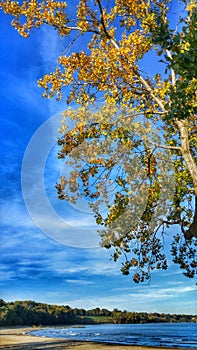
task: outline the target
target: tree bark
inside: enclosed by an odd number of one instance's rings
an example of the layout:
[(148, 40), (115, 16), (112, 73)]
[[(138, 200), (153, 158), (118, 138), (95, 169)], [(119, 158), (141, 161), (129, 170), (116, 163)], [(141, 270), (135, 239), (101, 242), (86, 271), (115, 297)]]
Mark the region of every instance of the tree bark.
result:
[(184, 234), (185, 239), (188, 240), (193, 239), (191, 238), (196, 237), (197, 239), (197, 197), (195, 197), (195, 212), (192, 224), (191, 223), (190, 227)]
[(179, 121), (178, 119), (177, 124), (178, 126), (180, 131), (181, 149), (183, 157), (187, 165), (189, 171), (193, 180), (194, 184), (194, 190), (196, 197), (197, 195), (197, 166), (195, 163), (190, 151), (189, 139), (188, 130), (187, 121)]
[(190, 239), (194, 237), (197, 237), (197, 166), (194, 161), (194, 159), (190, 151), (189, 138), (188, 132), (187, 121), (183, 121), (177, 120), (177, 124), (179, 128), (180, 131), (181, 149), (182, 154), (187, 166), (192, 178), (194, 184), (195, 204), (195, 209), (193, 221), (188, 230), (184, 233), (185, 239), (189, 240)]

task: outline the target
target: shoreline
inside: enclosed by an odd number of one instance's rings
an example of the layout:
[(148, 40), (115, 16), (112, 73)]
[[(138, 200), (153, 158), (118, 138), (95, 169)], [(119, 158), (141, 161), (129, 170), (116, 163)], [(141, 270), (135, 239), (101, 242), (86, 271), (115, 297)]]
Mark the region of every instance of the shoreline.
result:
[[(68, 339), (52, 338), (31, 335), (28, 333), (40, 329), (40, 327), (29, 327), (17, 326), (15, 327), (5, 327), (1, 328), (0, 333), (0, 349), (21, 350), (45, 349), (49, 349), (54, 350), (58, 349), (65, 350), (124, 350), (128, 349), (137, 350), (156, 350), (160, 349), (171, 350), (176, 350), (172, 348), (167, 348), (146, 346), (126, 345), (88, 342), (86, 341), (77, 341)], [(188, 348), (182, 348), (181, 350), (187, 349)], [(193, 350), (191, 348), (188, 350)]]

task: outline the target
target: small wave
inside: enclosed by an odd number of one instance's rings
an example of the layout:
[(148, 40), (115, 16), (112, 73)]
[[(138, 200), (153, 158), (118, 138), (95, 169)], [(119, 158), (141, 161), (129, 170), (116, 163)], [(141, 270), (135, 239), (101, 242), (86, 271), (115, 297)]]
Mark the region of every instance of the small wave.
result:
[[(107, 343), (112, 343), (143, 346), (144, 345), (157, 346), (169, 348), (188, 348), (197, 350), (196, 335), (196, 324), (191, 324), (184, 328), (183, 325), (170, 325), (170, 332), (169, 329), (169, 325), (162, 324), (155, 329), (155, 324), (151, 325), (88, 325), (84, 327), (73, 327), (54, 329), (43, 329), (36, 332), (30, 332), (34, 335), (43, 335), (51, 337), (70, 338), (77, 340), (100, 341)], [(173, 332), (172, 327), (174, 327)]]

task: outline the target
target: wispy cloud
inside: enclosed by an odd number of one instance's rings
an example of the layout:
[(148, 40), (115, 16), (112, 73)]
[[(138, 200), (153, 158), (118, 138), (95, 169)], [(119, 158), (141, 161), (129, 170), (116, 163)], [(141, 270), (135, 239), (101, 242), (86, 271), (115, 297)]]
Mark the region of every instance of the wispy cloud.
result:
[(14, 227), (21, 226), (19, 227), (30, 228), (36, 227), (35, 226), (28, 214), (28, 213), (26, 209), (19, 200), (15, 199), (16, 200), (11, 199), (13, 200), (7, 200), (3, 202), (0, 206), (0, 216), (1, 224), (4, 225), (8, 226), (12, 225)]
[[(71, 251), (67, 256), (57, 251), (57, 260), (50, 260), (50, 268), (58, 274), (62, 276), (67, 276), (68, 281), (75, 280), (80, 280), (84, 279), (89, 281), (96, 277), (104, 278), (105, 277), (114, 277), (120, 275), (119, 266), (110, 260), (108, 254), (103, 254), (101, 247), (100, 249), (90, 250), (78, 250), (78, 254), (76, 253), (77, 251)], [(62, 259), (64, 259), (64, 264), (62, 264)]]
[[(43, 74), (49, 74), (50, 72), (55, 70), (55, 69), (58, 65), (58, 57), (62, 54), (64, 50), (64, 46), (63, 42), (59, 36), (57, 30), (56, 32), (53, 28), (47, 27), (42, 27), (40, 33), (40, 39), (41, 45), (39, 45), (39, 51), (42, 65), (43, 69)], [(56, 98), (55, 100), (54, 98), (49, 100), (50, 112), (51, 116), (55, 113), (60, 112), (65, 109), (65, 102), (61, 101), (57, 103)]]
[(60, 38), (57, 31), (54, 30), (54, 29), (47, 26), (43, 26), (40, 31), (40, 41), (39, 52), (41, 57), (41, 61), (46, 69), (48, 68), (55, 67), (58, 57), (63, 51), (63, 42)]
[[(145, 290), (138, 291), (138, 295), (137, 298), (141, 295), (143, 295), (143, 299), (146, 300), (152, 298), (155, 300), (161, 300), (174, 298), (176, 296), (180, 296), (186, 293), (191, 292), (193, 292), (197, 289), (193, 286), (184, 286), (186, 287), (181, 286), (183, 287), (165, 288), (161, 288), (163, 287), (157, 288), (157, 289), (153, 287), (148, 290), (145, 291)], [(129, 293), (129, 296), (135, 299), (136, 299), (136, 294), (134, 293)]]
[[(107, 296), (105, 295), (101, 295), (96, 298), (89, 296), (77, 299), (69, 299), (68, 304), (74, 307), (80, 307), (81, 304), (85, 308), (93, 308), (99, 306), (103, 308), (114, 309), (114, 307), (122, 309), (122, 310), (127, 309), (126, 310), (142, 312), (145, 311), (149, 312), (153, 312), (176, 313), (185, 312), (185, 310), (180, 310), (179, 304), (176, 304), (177, 299), (177, 295), (186, 296), (185, 292), (186, 293), (192, 292), (196, 289), (189, 287), (182, 290), (174, 291), (167, 289), (162, 293), (161, 288), (157, 291), (153, 292), (149, 292), (145, 289), (140, 293), (138, 288), (136, 288), (134, 293), (126, 294), (119, 293), (119, 294)], [(194, 311), (193, 302), (188, 301), (187, 306), (188, 310)]]
[(76, 286), (80, 285), (78, 286), (83, 285), (95, 285), (95, 283), (89, 280), (75, 279), (66, 279), (65, 282), (71, 284), (78, 285)]

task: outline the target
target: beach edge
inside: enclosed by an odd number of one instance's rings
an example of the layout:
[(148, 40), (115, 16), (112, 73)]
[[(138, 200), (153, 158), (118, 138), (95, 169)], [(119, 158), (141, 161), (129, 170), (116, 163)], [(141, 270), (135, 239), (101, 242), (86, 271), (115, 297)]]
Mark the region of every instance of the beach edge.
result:
[[(74, 350), (109, 350), (121, 350), (125, 349), (140, 350), (156, 350), (160, 349), (171, 350), (176, 350), (172, 348), (153, 347), (147, 346), (126, 345), (114, 344), (101, 343), (81, 341), (77, 341), (66, 339), (54, 338), (50, 338), (33, 335), (29, 333), (39, 329), (41, 327), (17, 326), (15, 327), (5, 327), (1, 328), (0, 333), (0, 349), (8, 349), (12, 350), (17, 349), (39, 349), (42, 345), (42, 349), (56, 349), (67, 350), (72, 348)], [(191, 347), (189, 350), (193, 350)], [(183, 348), (180, 350), (184, 350)]]

